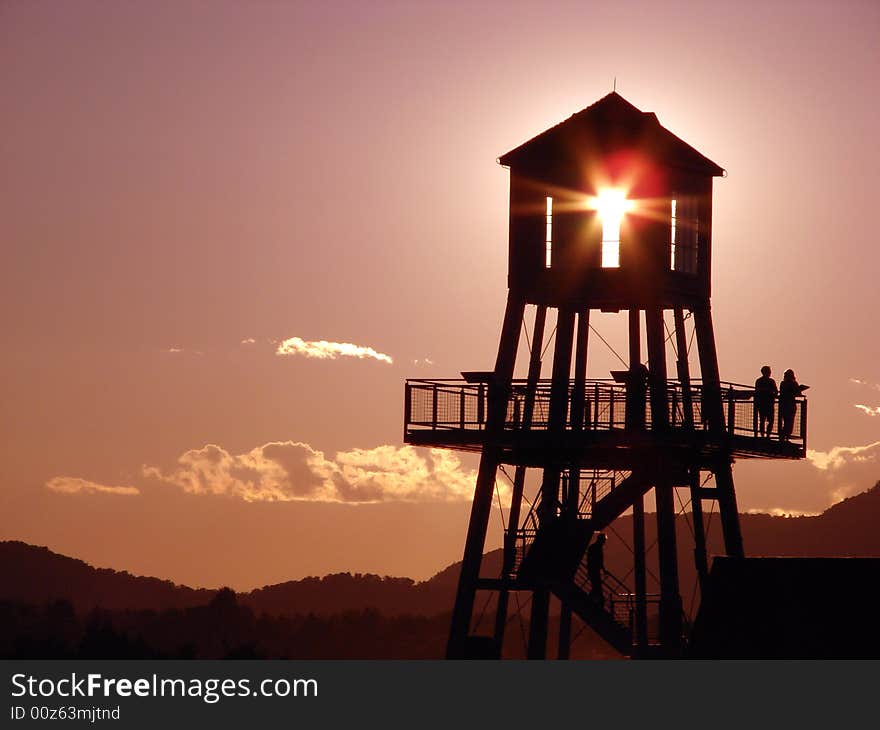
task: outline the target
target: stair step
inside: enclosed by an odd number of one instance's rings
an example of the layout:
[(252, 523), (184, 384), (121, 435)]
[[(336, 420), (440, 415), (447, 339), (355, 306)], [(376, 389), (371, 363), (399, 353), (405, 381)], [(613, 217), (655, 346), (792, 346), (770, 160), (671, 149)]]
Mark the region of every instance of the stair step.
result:
[(576, 614), (600, 636), (622, 654), (631, 655), (633, 650), (632, 634), (630, 628), (620, 623), (603, 607), (598, 606), (590, 596), (579, 588), (571, 584), (557, 584), (552, 587), (552, 591), (558, 598), (569, 606), (572, 610)]

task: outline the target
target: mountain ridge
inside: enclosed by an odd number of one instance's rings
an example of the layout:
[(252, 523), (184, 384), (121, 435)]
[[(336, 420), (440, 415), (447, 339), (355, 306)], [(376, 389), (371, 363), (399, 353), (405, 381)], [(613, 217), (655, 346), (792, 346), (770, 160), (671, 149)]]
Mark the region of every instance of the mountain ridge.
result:
[[(96, 568), (79, 559), (58, 554), (46, 548), (18, 541), (1, 541), (0, 546), (0, 600), (42, 605), (57, 599), (69, 601), (77, 612), (84, 613), (97, 607), (110, 610), (156, 610), (181, 609), (209, 603), (221, 589), (195, 588), (154, 577), (140, 576), (107, 568)], [(314, 614), (325, 615), (369, 609), (388, 615), (435, 615), (450, 611), (461, 563), (452, 563), (420, 583), (409, 578), (345, 572), (267, 585), (237, 594), (237, 600), (257, 613), (276, 615)], [(870, 489), (833, 505), (818, 516), (782, 517), (763, 514), (741, 514), (741, 524), (748, 555), (829, 556), (880, 556), (880, 480)], [(623, 569), (626, 557), (622, 542), (608, 541), (607, 558), (611, 571), (619, 563)], [(681, 555), (682, 598), (687, 599), (694, 568), (688, 555)], [(502, 551), (494, 550), (484, 556), (484, 574), (498, 574)], [(723, 552), (717, 528), (708, 541), (710, 555)], [(677, 519), (677, 530), (682, 541), (690, 539), (688, 520)], [(618, 534), (625, 533), (630, 519), (625, 517), (615, 523)], [(647, 541), (651, 545), (653, 520), (648, 519)]]

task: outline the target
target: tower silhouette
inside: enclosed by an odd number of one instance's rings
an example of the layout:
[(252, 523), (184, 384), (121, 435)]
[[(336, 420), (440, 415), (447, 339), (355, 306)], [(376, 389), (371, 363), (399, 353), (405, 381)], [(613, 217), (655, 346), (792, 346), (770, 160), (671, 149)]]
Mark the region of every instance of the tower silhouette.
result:
[[(679, 589), (676, 500), (683, 489), (690, 499), (695, 568), (702, 586), (708, 575), (704, 503), (717, 503), (726, 556), (744, 556), (732, 472), (733, 458), (803, 458), (806, 448), (806, 400), (799, 397), (794, 432), (789, 440), (759, 435), (753, 388), (721, 382), (710, 310), (712, 185), (723, 169), (660, 125), (655, 114), (642, 112), (614, 92), (499, 158), (510, 170), (509, 291), (494, 370), (462, 372), (463, 380), (407, 380), (405, 394), (405, 442), (481, 453), (447, 651), (448, 658), (500, 657), (512, 592), (531, 593), (527, 656), (546, 657), (551, 595), (561, 603), (558, 656), (568, 657), (574, 613), (623, 654), (634, 656), (677, 656), (683, 649), (688, 627)], [(591, 323), (591, 311), (625, 313), (629, 356), (609, 379), (586, 377), (591, 330), (607, 344)], [(595, 537), (628, 510), (632, 515), (632, 566), (620, 576), (599, 565), (604, 539)], [(503, 491), (508, 500), (500, 575), (485, 575), (481, 567), (490, 512)], [(657, 577), (647, 563), (645, 500), (652, 491), (656, 512)], [(495, 620), (490, 633), (474, 625), (477, 591), (494, 596)], [(526, 378), (514, 379), (519, 351), (527, 355)], [(549, 380), (540, 377), (551, 342), (553, 346)], [(669, 378), (667, 358), (672, 360), (676, 377)], [(648, 592), (649, 578), (659, 584), (657, 592)], [(642, 362), (643, 331), (648, 367)]]

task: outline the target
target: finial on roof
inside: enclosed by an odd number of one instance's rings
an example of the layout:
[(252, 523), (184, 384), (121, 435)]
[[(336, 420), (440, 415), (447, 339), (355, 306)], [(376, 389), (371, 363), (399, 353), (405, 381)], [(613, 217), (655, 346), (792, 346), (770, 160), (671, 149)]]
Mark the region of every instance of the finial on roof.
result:
[(614, 76), (613, 81), (613, 87), (612, 92), (615, 93), (616, 91), (616, 76)]

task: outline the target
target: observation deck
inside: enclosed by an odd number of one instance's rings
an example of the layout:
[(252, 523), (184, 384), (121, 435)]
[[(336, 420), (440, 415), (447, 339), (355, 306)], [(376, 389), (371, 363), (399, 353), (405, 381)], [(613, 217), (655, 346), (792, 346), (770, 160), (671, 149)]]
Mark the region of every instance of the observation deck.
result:
[[(549, 431), (551, 380), (539, 380), (531, 394), (525, 380), (513, 380), (507, 392), (507, 405), (504, 425), (498, 440), (503, 463), (536, 466), (546, 464), (548, 457), (560, 464), (577, 463), (602, 468), (627, 468), (634, 451), (700, 454), (708, 464), (721, 455), (744, 458), (800, 459), (806, 456), (807, 402), (803, 395), (797, 398), (792, 433), (788, 440), (780, 440), (778, 404), (775, 408), (774, 432), (769, 436), (760, 435), (753, 387), (727, 382), (720, 383), (724, 421), (724, 431), (710, 430), (703, 404), (704, 385), (698, 380), (691, 380), (687, 389), (681, 381), (667, 379), (668, 427), (661, 433), (653, 432), (649, 392), (635, 410), (638, 415), (633, 423), (632, 404), (627, 407), (627, 386), (612, 380), (588, 379), (583, 386), (569, 380), (564, 431)], [(449, 379), (445, 380), (409, 379), (405, 385), (405, 442), (412, 445), (480, 452), (485, 442), (490, 382), (488, 377), (482, 381)], [(527, 415), (527, 406), (531, 405), (531, 419)]]

